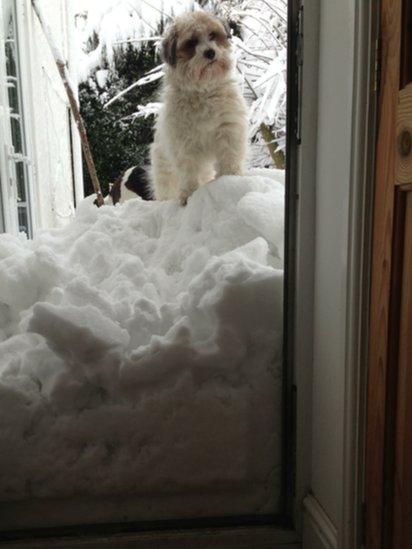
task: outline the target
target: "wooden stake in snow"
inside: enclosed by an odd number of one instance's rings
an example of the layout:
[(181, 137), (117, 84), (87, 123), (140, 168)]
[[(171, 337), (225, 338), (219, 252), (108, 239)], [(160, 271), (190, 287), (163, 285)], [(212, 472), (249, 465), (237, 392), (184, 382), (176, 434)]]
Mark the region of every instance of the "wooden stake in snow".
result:
[(88, 169), (94, 190), (97, 196), (97, 203), (98, 207), (103, 205), (104, 201), (100, 185), (90, 147), (85, 127), (74, 92), (74, 89), (70, 79), (66, 63), (53, 37), (52, 33), (43, 16), (38, 0), (31, 0), (33, 8), (38, 18), (52, 53), (68, 97), (69, 102), (72, 113), (79, 131), (82, 147)]

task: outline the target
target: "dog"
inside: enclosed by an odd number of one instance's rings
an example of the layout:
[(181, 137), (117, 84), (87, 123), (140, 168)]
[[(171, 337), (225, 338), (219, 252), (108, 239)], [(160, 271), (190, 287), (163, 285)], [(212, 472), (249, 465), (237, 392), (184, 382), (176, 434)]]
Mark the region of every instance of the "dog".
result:
[[(143, 200), (153, 200), (152, 192), (147, 172), (145, 168), (140, 166), (133, 166), (133, 167), (126, 169), (116, 180), (110, 187), (109, 194), (104, 199), (105, 205), (115, 205), (140, 196)], [(97, 199), (93, 203), (98, 206)]]
[(195, 11), (177, 17), (167, 31), (162, 43), (162, 56), (165, 66), (165, 74), (162, 95), (162, 106), (156, 123), (154, 139), (151, 149), (151, 178), (155, 200), (179, 199), (181, 205), (186, 205), (189, 197), (198, 187), (217, 177), (225, 175), (240, 175), (244, 172), (247, 148), (247, 108), (238, 83), (233, 75), (233, 63), (231, 55), (230, 30), (224, 22), (210, 13), (203, 11)]

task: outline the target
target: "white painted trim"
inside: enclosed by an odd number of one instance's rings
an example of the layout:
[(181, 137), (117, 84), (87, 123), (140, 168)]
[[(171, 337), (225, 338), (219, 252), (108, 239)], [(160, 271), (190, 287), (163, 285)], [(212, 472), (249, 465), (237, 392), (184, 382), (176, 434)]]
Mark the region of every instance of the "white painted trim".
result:
[[(74, 185), (74, 191), (75, 193), (74, 200), (76, 207), (84, 197), (84, 188), (83, 173), (82, 152), (81, 143), (78, 128), (72, 114), (70, 114), (70, 129), (72, 140), (72, 158)], [(68, 65), (71, 81), (75, 87), (76, 98), (78, 101), (78, 79), (76, 61), (77, 57), (75, 51), (76, 46), (74, 32), (74, 12), (73, 3), (69, 1), (65, 3), (66, 10), (65, 15), (67, 23), (68, 32), (67, 36), (68, 44)]]
[(73, 167), (74, 189), (74, 202), (77, 208), (79, 203), (84, 197), (84, 182), (83, 173), (82, 152), (81, 141), (76, 123), (72, 114), (70, 114), (70, 130), (72, 138), (72, 163)]
[(14, 221), (11, 217), (11, 208), (10, 210), (11, 194), (8, 164), (8, 160), (6, 156), (6, 144), (10, 143), (10, 133), (7, 126), (8, 122), (8, 115), (6, 109), (8, 102), (6, 82), (6, 69), (5, 50), (3, 12), (0, 6), (0, 187), (3, 225), (6, 232), (11, 232), (13, 227), (15, 226)]
[[(346, 95), (347, 105), (336, 104), (335, 116), (328, 120), (323, 119), (321, 129), (316, 126), (317, 103), (322, 100), (317, 87), (319, 59), (327, 59), (328, 50), (319, 51), (318, 27), (323, 9), (339, 12), (341, 6), (322, 0), (305, 1), (303, 86), (302, 141), (299, 159), (296, 302), (295, 348), (297, 396), (297, 460), (296, 509), (297, 525), (309, 523), (318, 541), (307, 547), (338, 547), (342, 549), (360, 548), (362, 505), (362, 490), (363, 396), (365, 386), (364, 341), (364, 320), (367, 315), (367, 293), (368, 250), (369, 244), (367, 206), (370, 201), (370, 143), (373, 139), (373, 125), (370, 120), (370, 87), (372, 3), (345, 0), (347, 30), (354, 33), (353, 43), (349, 35), (347, 44), (340, 38), (350, 57), (344, 60), (350, 96)], [(345, 146), (338, 155), (345, 154), (344, 165), (341, 159), (342, 184), (347, 186), (347, 215), (344, 210), (346, 204), (335, 204), (330, 196), (330, 207), (336, 208), (337, 220), (342, 223), (341, 269), (345, 268), (345, 284), (335, 289), (342, 297), (343, 310), (341, 323), (345, 326), (340, 343), (339, 360), (344, 371), (342, 387), (339, 394), (342, 404), (335, 422), (343, 432), (342, 450), (338, 452), (340, 462), (337, 470), (336, 483), (327, 485), (329, 500), (321, 501), (322, 493), (306, 497), (301, 507), (302, 496), (313, 488), (311, 474), (312, 462), (331, 467), (331, 456), (313, 454), (312, 434), (321, 428), (322, 417), (317, 413), (317, 424), (313, 425), (310, 410), (313, 394), (313, 320), (315, 312), (313, 296), (313, 273), (317, 263), (317, 236), (315, 228), (316, 204), (316, 186), (320, 178), (326, 178), (326, 172), (318, 174), (318, 129), (325, 144), (327, 131), (334, 138), (334, 131), (345, 131)], [(323, 96), (333, 92), (328, 71), (319, 82)], [(317, 501), (316, 496), (325, 506), (336, 502), (333, 523)], [(327, 385), (316, 391), (327, 391), (331, 387)], [(339, 123), (343, 120), (347, 125), (340, 130)], [(323, 267), (328, 266), (323, 255)], [(318, 111), (323, 115), (321, 102)]]
[[(338, 549), (338, 535), (337, 530), (330, 519), (314, 496), (312, 495), (307, 495), (303, 501), (305, 517), (308, 521), (309, 527), (311, 527), (313, 533), (321, 544), (321, 547), (325, 549)], [(305, 544), (305, 537), (304, 535), (303, 547), (306, 549)]]
[(12, 234), (18, 234), (17, 195), (17, 190), (11, 170), (11, 164), (8, 155), (9, 148), (12, 143), (11, 130), (9, 118), (9, 100), (7, 90), (5, 48), (5, 43), (3, 13), (3, 9), (0, 2), (0, 158), (1, 186), (4, 220), (5, 231)]
[(374, 77), (373, 72), (376, 52), (374, 46), (376, 38), (379, 7), (370, 2), (355, 4), (355, 41), (354, 62), (353, 125), (351, 159), (351, 182), (349, 212), (347, 302), (345, 360), (344, 444), (343, 469), (343, 504), (342, 508), (340, 545), (341, 549), (352, 549), (362, 546), (362, 491), (364, 428), (365, 412), (367, 337), (369, 314), (369, 277), (371, 254), (371, 230), (372, 212), (371, 205), (376, 128), (376, 115), (377, 96), (372, 89)]
[(16, 4), (16, 22), (18, 37), (20, 68), (20, 74), (24, 132), (24, 137), (27, 155), (30, 159), (31, 163), (27, 166), (28, 178), (28, 193), (31, 224), (33, 235), (39, 226), (39, 207), (37, 199), (38, 194), (37, 189), (37, 181), (35, 163), (35, 132), (33, 114), (33, 104), (34, 98), (32, 82), (31, 60), (30, 55), (31, 51), (30, 44), (31, 31), (29, 23), (26, 0), (15, 0)]
[[(2, 198), (3, 218), (4, 228), (5, 232), (16, 234), (17, 220), (17, 209), (14, 207), (16, 202), (13, 185), (11, 185), (9, 159), (7, 157), (6, 148), (10, 141), (8, 122), (8, 115), (5, 111), (4, 95), (6, 92), (6, 87), (3, 83), (3, 76), (6, 72), (3, 72), (3, 58), (0, 51), (0, 141), (0, 175), (1, 181), (0, 190)], [(0, 31), (0, 49), (4, 46)], [(2, 19), (0, 14), (0, 27), (2, 27)]]
[(305, 3), (304, 10), (303, 69), (302, 87), (301, 142), (298, 153), (298, 173), (297, 190), (299, 197), (297, 207), (295, 305), (294, 362), (294, 382), (297, 387), (296, 434), (296, 469), (295, 523), (299, 531), (302, 526), (302, 500), (310, 488), (311, 476), (312, 405), (313, 361), (313, 317), (315, 246), (316, 149), (317, 143), (319, 37), (320, 0), (313, 0)]

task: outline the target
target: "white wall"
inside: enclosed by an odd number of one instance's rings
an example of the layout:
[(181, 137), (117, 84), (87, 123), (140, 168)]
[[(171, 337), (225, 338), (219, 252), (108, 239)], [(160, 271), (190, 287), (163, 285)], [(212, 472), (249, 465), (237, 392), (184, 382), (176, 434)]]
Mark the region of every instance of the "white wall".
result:
[[(33, 159), (35, 186), (35, 227), (40, 228), (61, 226), (68, 222), (74, 213), (74, 184), (70, 139), (71, 126), (69, 120), (68, 102), (53, 58), (37, 18), (31, 6), (30, 0), (17, 0), (20, 8), (20, 28), (25, 38), (22, 49), (22, 55), (25, 59), (23, 65), (26, 70), (25, 74), (27, 110), (32, 115), (26, 119), (30, 125), (31, 147)], [(69, 52), (66, 0), (42, 1), (45, 18), (51, 27), (55, 39), (66, 57)], [(76, 154), (80, 155), (77, 147)]]

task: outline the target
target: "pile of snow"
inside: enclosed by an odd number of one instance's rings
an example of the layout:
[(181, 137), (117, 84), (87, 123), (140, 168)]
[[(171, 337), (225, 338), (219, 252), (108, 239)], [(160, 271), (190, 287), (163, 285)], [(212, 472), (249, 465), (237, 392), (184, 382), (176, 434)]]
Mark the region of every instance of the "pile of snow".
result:
[[(95, 208), (90, 197), (80, 204), (75, 220), (65, 228), (40, 233), (33, 241), (9, 235), (0, 236), (0, 497), (2, 501), (87, 494), (163, 493), (186, 490), (228, 490), (253, 486), (261, 489), (259, 501), (250, 512), (276, 510), (280, 470), (283, 210), (284, 188), (278, 173), (273, 177), (224, 177), (196, 191), (185, 209), (172, 202), (146, 202), (136, 199), (114, 207)], [(215, 508), (202, 512), (215, 514)]]

